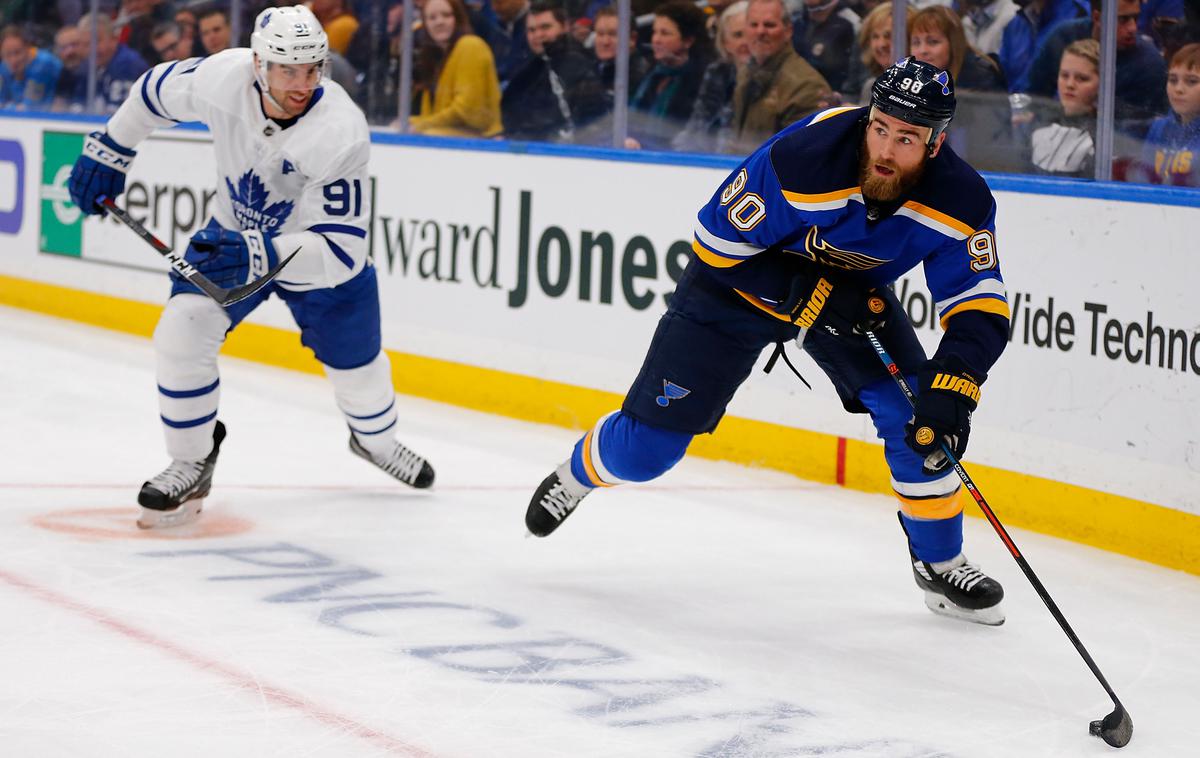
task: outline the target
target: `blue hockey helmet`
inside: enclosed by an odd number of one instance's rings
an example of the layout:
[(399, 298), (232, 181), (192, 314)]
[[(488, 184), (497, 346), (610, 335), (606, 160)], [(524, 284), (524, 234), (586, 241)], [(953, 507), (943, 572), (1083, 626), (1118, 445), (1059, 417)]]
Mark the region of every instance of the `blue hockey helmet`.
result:
[(878, 110), (908, 123), (932, 128), (928, 144), (931, 149), (939, 135), (945, 131), (954, 115), (956, 106), (953, 81), (950, 73), (908, 56), (886, 69), (876, 80), (872, 88), (871, 105)]

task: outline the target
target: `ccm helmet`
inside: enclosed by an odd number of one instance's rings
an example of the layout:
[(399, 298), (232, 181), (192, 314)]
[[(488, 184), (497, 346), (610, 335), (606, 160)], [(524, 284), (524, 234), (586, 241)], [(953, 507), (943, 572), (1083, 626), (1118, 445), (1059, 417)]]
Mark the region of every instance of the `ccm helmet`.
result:
[(264, 93), (269, 93), (266, 77), (267, 63), (288, 64), (318, 64), (319, 74), (323, 77), (329, 48), (327, 35), (310, 9), (301, 5), (288, 7), (270, 8), (263, 11), (257, 16), (251, 37), (250, 46), (256, 57), (255, 72), (260, 87)]
[(928, 127), (932, 129), (928, 144), (931, 149), (939, 135), (944, 132), (954, 115), (956, 106), (953, 81), (950, 73), (908, 56), (888, 68), (877, 79), (872, 87), (871, 104), (877, 110), (911, 124)]

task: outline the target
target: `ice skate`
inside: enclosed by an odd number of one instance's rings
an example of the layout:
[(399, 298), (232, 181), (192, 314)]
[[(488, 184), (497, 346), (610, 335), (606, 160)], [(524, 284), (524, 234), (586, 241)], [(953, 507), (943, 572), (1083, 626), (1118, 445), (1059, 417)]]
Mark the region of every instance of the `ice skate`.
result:
[(581, 500), (592, 490), (579, 482), (571, 472), (569, 459), (546, 478), (535, 492), (528, 507), (525, 519), (527, 528), (534, 536), (545, 537), (552, 533), (578, 506)]
[(989, 577), (961, 554), (944, 563), (931, 564), (912, 557), (913, 572), (916, 583), (925, 592), (925, 603), (930, 610), (937, 614), (981, 624), (996, 626), (1004, 624), (1005, 618), (1001, 603), (1004, 593), (999, 582)]
[(399, 481), (418, 489), (428, 488), (434, 483), (435, 471), (426, 460), (397, 441), (392, 441), (393, 446), (386, 456), (376, 456), (361, 445), (355, 434), (350, 432), (349, 449), (356, 455), (371, 463)]
[(213, 448), (205, 459), (197, 461), (175, 460), (162, 472), (143, 484), (138, 496), (138, 503), (143, 508), (136, 523), (138, 527), (144, 529), (175, 527), (190, 523), (198, 517), (202, 509), (204, 499), (210, 491), (215, 465), (221, 444), (227, 434), (223, 422), (217, 421), (213, 433)]

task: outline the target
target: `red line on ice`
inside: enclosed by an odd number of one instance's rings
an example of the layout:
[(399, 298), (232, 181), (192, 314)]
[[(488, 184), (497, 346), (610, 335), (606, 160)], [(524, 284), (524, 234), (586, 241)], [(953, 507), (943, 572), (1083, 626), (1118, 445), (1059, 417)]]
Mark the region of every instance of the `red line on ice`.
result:
[(432, 758), (432, 754), (422, 749), (306, 700), (304, 697), (264, 683), (259, 679), (220, 662), (187, 649), (171, 641), (124, 622), (99, 609), (77, 601), (4, 570), (0, 569), (0, 580), (54, 606), (73, 612), (112, 630), (125, 637), (161, 651), (202, 671), (216, 675), (237, 687), (254, 693), (276, 704), (294, 709), (315, 720), (346, 731), (387, 749), (389, 753), (416, 758)]

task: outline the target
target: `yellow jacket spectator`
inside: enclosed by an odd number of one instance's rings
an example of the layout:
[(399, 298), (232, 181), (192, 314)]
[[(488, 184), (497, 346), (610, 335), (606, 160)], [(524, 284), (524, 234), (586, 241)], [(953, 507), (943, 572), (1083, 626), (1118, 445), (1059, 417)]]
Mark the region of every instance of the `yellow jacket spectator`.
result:
[(463, 0), (426, 0), (421, 14), (428, 38), (417, 51), (416, 69), (414, 79), (419, 98), (419, 113), (411, 118), (410, 125), (413, 132), (433, 135), (479, 137), (493, 137), (502, 131), (499, 82), (491, 49), (481, 38), (472, 34)]
[(359, 22), (347, 7), (345, 0), (311, 0), (311, 8), (327, 35), (329, 47), (340, 54), (345, 55), (351, 40), (359, 26)]

